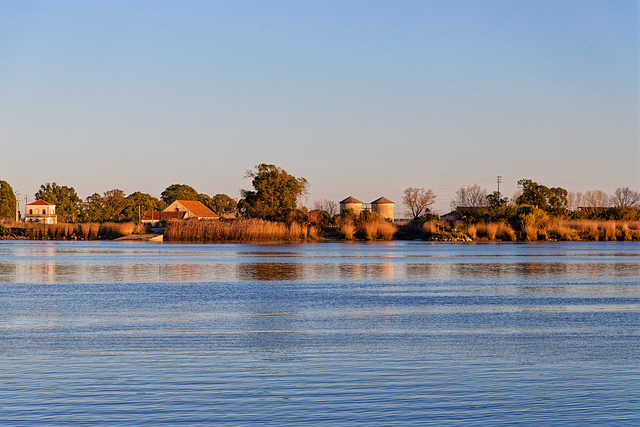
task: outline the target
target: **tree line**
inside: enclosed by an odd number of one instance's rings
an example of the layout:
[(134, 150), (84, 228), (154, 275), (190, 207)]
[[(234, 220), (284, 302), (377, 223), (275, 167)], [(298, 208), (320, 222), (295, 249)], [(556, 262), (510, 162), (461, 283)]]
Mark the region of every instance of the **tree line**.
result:
[[(60, 222), (74, 222), (137, 221), (147, 211), (163, 210), (175, 200), (198, 200), (219, 215), (231, 214), (249, 218), (258, 218), (277, 221), (286, 221), (309, 213), (302, 205), (302, 198), (308, 194), (309, 183), (305, 178), (293, 176), (283, 169), (273, 164), (259, 164), (252, 170), (247, 171), (245, 177), (250, 178), (253, 189), (240, 191), (242, 196), (239, 202), (225, 194), (206, 195), (185, 184), (173, 184), (167, 187), (158, 198), (140, 191), (126, 195), (121, 189), (112, 189), (101, 194), (95, 193), (82, 200), (73, 187), (61, 186), (54, 182), (42, 184), (35, 197), (55, 204)], [(619, 188), (610, 196), (599, 190), (582, 193), (572, 193), (560, 187), (548, 187), (528, 179), (518, 181), (519, 191), (511, 200), (498, 192), (489, 193), (476, 184), (458, 189), (450, 203), (451, 209), (461, 211), (461, 219), (468, 222), (507, 222), (534, 209), (556, 216), (568, 216), (576, 218), (589, 218), (634, 220), (640, 217), (640, 193), (627, 187)], [(411, 187), (404, 190), (402, 201), (415, 221), (425, 221), (436, 217), (431, 210), (437, 196), (431, 189)], [(0, 218), (15, 218), (16, 201), (13, 189), (6, 181), (0, 181)], [(314, 210), (322, 215), (329, 222), (337, 213), (337, 202), (324, 200), (315, 203)]]
[[(576, 219), (596, 219), (635, 220), (640, 218), (640, 192), (632, 190), (628, 187), (617, 188), (611, 196), (600, 190), (572, 193), (561, 187), (548, 187), (529, 179), (520, 179), (518, 183), (518, 190), (511, 200), (498, 192), (489, 193), (477, 184), (459, 188), (450, 202), (450, 208), (458, 214), (459, 218), (468, 222), (508, 222), (536, 210), (552, 216), (560, 216)], [(403, 202), (412, 214), (414, 220), (431, 219), (430, 208), (436, 197), (433, 191), (422, 188), (409, 188), (404, 191)]]
[[(176, 200), (195, 200), (200, 201), (213, 211), (220, 215), (235, 212), (237, 202), (225, 194), (217, 194), (212, 197), (203, 193), (199, 193), (189, 185), (181, 184), (173, 184), (166, 188), (161, 194), (160, 198), (138, 191), (128, 195), (120, 189), (114, 189), (101, 193), (94, 193), (83, 200), (78, 196), (76, 190), (72, 187), (52, 183), (44, 183), (34, 195), (35, 199), (41, 199), (56, 205), (56, 212), (60, 222), (102, 222), (113, 221), (117, 222), (138, 221), (146, 211), (155, 211), (164, 209)], [(0, 181), (0, 218), (14, 219), (16, 214), (16, 197), (10, 185), (5, 181)]]
[[(113, 221), (117, 222), (138, 221), (145, 212), (163, 210), (176, 200), (187, 200), (200, 201), (218, 215), (237, 214), (246, 217), (280, 220), (286, 219), (289, 213), (296, 210), (300, 198), (307, 194), (308, 184), (306, 178), (297, 178), (279, 167), (271, 164), (261, 164), (247, 172), (245, 176), (252, 179), (253, 190), (241, 190), (242, 198), (238, 201), (225, 194), (208, 195), (197, 191), (191, 186), (184, 184), (173, 184), (167, 187), (158, 198), (146, 193), (139, 191), (127, 195), (121, 189), (114, 189), (101, 193), (94, 193), (82, 200), (73, 187), (58, 184), (55, 182), (42, 184), (34, 197), (56, 205), (56, 212), (60, 222), (100, 222)], [(0, 181), (0, 219), (14, 219), (16, 214), (16, 197), (12, 188), (6, 181)]]

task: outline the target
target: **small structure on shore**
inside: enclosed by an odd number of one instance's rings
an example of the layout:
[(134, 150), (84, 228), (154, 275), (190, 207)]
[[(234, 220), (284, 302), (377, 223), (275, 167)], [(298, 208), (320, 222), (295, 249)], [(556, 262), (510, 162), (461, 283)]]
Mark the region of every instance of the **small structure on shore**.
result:
[(56, 205), (39, 199), (34, 202), (30, 203), (25, 206), (25, 221), (29, 223), (57, 224)]
[(196, 218), (200, 220), (207, 219), (217, 219), (220, 217), (200, 201), (180, 200), (176, 200), (167, 207), (163, 212), (183, 212), (184, 214), (183, 219)]
[(381, 197), (370, 203), (372, 212), (376, 213), (382, 217), (392, 222), (394, 221), (394, 209), (395, 203), (385, 197)]
[(446, 221), (453, 222), (458, 221), (463, 219), (469, 215), (474, 215), (478, 213), (482, 209), (487, 209), (484, 207), (462, 206), (457, 206), (455, 210), (441, 216), (440, 218)]
[(342, 214), (349, 210), (351, 210), (355, 215), (359, 215), (362, 211), (363, 207), (363, 203), (357, 199), (351, 196), (339, 202), (340, 208), (340, 214)]
[(149, 224), (153, 225), (158, 223), (162, 220), (179, 219), (184, 219), (184, 212), (175, 212), (153, 211), (146, 211), (141, 221), (144, 224)]
[(177, 219), (185, 219), (196, 218), (200, 220), (208, 220), (217, 219), (220, 217), (200, 201), (180, 200), (176, 200), (162, 211), (147, 211), (142, 219), (142, 223), (147, 223), (153, 225), (158, 223), (162, 220)]

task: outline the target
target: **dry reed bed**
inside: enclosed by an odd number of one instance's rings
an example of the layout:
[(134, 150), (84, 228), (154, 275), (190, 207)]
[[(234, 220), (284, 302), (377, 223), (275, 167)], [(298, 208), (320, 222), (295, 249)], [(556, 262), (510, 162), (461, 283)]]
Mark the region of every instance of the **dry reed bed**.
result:
[(464, 231), (472, 240), (487, 240), (492, 241), (496, 240), (505, 241), (517, 241), (517, 234), (513, 228), (509, 224), (501, 223), (479, 223), (467, 225)]
[(177, 220), (168, 221), (163, 238), (170, 241), (252, 241), (299, 240), (318, 239), (317, 229), (313, 226), (301, 224), (295, 222), (288, 224), (257, 219), (238, 219), (230, 221), (216, 220), (200, 220), (193, 219), (185, 221)]
[(144, 232), (145, 229), (143, 225), (132, 223), (118, 223), (109, 222), (105, 223), (81, 223), (73, 224), (69, 223), (47, 224), (36, 224), (27, 226), (25, 232), (26, 237), (37, 240), (50, 239), (78, 239), (93, 240), (102, 238), (107, 239), (115, 238), (137, 233)]
[(364, 221), (360, 220), (354, 222), (352, 218), (347, 217), (347, 218), (339, 220), (336, 225), (336, 229), (339, 235), (345, 240), (354, 240), (357, 236), (369, 240), (392, 240), (397, 231), (397, 227), (393, 224), (384, 220), (380, 220), (376, 218)]
[(608, 221), (551, 219), (547, 217), (541, 221), (532, 221), (528, 217), (522, 224), (521, 230), (518, 234), (510, 225), (502, 223), (482, 223), (466, 225), (463, 230), (472, 240), (491, 240), (514, 241), (518, 240), (527, 241), (559, 240), (566, 241), (578, 241), (582, 240), (593, 241), (625, 241), (640, 240), (640, 221)]
[(368, 221), (360, 224), (359, 228), (364, 235), (365, 239), (370, 240), (391, 240), (394, 236), (398, 228), (393, 224), (386, 221)]
[(558, 238), (562, 240), (580, 240), (613, 241), (621, 240), (625, 241), (640, 240), (640, 221), (607, 221), (585, 220), (556, 220), (551, 222), (547, 228), (549, 232), (553, 234)]

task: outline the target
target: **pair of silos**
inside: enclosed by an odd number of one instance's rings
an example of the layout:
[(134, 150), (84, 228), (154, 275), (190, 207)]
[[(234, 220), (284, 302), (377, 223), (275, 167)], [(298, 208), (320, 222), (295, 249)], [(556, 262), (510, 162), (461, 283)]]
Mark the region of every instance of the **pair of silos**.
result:
[[(371, 211), (390, 221), (394, 221), (394, 202), (384, 197), (380, 197), (371, 203)], [(348, 197), (340, 202), (340, 212), (341, 214), (349, 210), (353, 211), (354, 214), (359, 215), (363, 209), (363, 203), (357, 199), (351, 196)]]

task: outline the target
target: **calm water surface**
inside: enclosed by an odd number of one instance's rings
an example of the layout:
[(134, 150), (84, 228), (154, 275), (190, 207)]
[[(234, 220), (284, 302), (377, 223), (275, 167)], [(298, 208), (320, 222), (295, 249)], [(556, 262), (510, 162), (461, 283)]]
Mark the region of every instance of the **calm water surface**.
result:
[(432, 244), (419, 242), (262, 245), (233, 244), (187, 245), (104, 242), (1, 242), (0, 247), (0, 425), (456, 425), (467, 424), (490, 425), (638, 425), (640, 418), (640, 243)]

